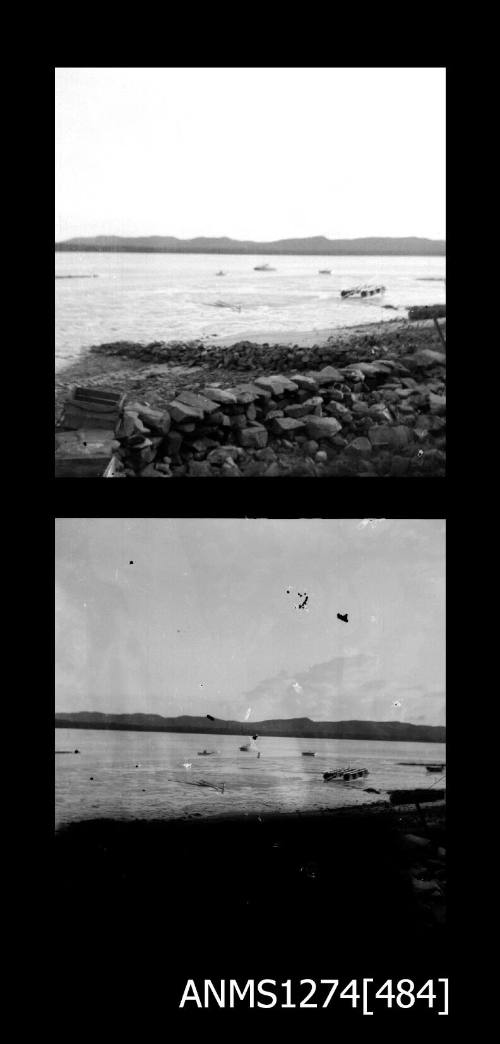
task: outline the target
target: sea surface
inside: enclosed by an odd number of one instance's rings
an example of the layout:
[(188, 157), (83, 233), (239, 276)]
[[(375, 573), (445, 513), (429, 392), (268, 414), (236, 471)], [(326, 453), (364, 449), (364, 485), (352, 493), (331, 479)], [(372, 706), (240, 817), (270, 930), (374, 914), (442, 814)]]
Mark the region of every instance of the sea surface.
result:
[[(117, 340), (144, 341), (229, 337), (267, 340), (267, 331), (306, 332), (406, 317), (408, 306), (445, 302), (445, 257), (354, 257), (155, 254), (55, 252), (55, 349), (56, 371), (75, 359), (90, 345)], [(366, 282), (383, 284), (387, 289), (381, 297), (343, 300), (340, 296), (341, 289)], [(253, 266), (267, 262), (276, 271), (256, 273)], [(331, 269), (331, 275), (319, 275), (320, 268)]]
[[(408, 787), (445, 786), (441, 774), (431, 774), (422, 766), (402, 766), (400, 761), (446, 762), (445, 744), (432, 743), (364, 741), (262, 737), (257, 742), (255, 751), (243, 752), (238, 748), (248, 741), (248, 737), (196, 734), (156, 733), (57, 728), (55, 732), (55, 817), (56, 829), (70, 822), (98, 818), (147, 819), (214, 816), (218, 814), (259, 815), (263, 817), (277, 811), (300, 812), (387, 800), (387, 790)], [(343, 765), (366, 767), (370, 774), (363, 780), (349, 784), (329, 783), (322, 779), (324, 771)], [(221, 789), (195, 785), (201, 779)], [(302, 751), (316, 751), (316, 757), (302, 757)], [(381, 791), (379, 795), (366, 793), (365, 786)], [(198, 755), (205, 749), (215, 752), (208, 756)]]

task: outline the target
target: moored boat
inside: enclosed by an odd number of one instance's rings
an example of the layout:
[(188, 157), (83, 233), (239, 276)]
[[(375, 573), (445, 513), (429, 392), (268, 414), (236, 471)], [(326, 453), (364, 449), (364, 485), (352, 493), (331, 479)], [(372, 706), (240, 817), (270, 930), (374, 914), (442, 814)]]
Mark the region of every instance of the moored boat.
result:
[(428, 772), (441, 772), (446, 768), (445, 763), (429, 763), (425, 765)]
[(353, 768), (348, 767), (344, 768), (340, 768), (328, 771), (323, 774), (323, 778), (327, 781), (349, 782), (353, 780), (367, 776), (370, 772), (365, 768)]
[(254, 270), (257, 271), (276, 271), (276, 269), (272, 267), (268, 264), (267, 263), (262, 265), (256, 266), (254, 266)]
[(307, 752), (302, 752), (302, 756), (309, 756), (313, 757), (316, 756), (316, 752), (312, 752), (306, 751)]
[(341, 290), (341, 297), (344, 298), (358, 295), (363, 298), (383, 293), (386, 288), (382, 285), (362, 284), (349, 289)]

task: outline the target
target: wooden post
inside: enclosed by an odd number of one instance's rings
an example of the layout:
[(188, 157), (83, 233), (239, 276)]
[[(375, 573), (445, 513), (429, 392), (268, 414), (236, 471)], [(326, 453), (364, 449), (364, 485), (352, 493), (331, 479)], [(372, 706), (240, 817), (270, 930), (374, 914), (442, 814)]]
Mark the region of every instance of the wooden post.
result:
[(439, 325), (438, 320), (435, 316), (434, 318), (434, 323), (439, 336), (444, 348), (446, 348), (446, 342), (441, 329)]

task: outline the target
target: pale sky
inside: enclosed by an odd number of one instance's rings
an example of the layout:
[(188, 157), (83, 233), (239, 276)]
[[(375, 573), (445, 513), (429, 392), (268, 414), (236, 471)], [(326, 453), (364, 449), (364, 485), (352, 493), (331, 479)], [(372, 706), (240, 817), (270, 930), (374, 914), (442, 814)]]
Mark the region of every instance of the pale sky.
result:
[(331, 239), (376, 236), (419, 236), (445, 239), (445, 69), (369, 69), (251, 68), (222, 69), (62, 68), (56, 70), (56, 240), (83, 235), (124, 235), (225, 236), (263, 241), (281, 238), (323, 235)]
[[(445, 521), (428, 519), (64, 519), (56, 519), (56, 711), (96, 710), (111, 713), (204, 714), (243, 720), (251, 707), (250, 721), (273, 717), (309, 717), (315, 720), (374, 719), (443, 725), (445, 718)], [(337, 613), (348, 614), (348, 624), (337, 619)], [(305, 609), (296, 608), (308, 594)]]

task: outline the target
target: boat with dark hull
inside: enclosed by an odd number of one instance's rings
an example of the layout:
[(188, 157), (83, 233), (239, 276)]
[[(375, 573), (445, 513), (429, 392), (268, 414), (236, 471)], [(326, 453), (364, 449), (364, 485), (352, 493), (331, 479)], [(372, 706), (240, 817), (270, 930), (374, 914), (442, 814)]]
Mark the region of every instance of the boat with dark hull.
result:
[(328, 771), (323, 774), (324, 779), (329, 782), (350, 782), (354, 780), (366, 777), (370, 772), (365, 768), (353, 768), (349, 767), (340, 768)]
[(359, 296), (363, 298), (380, 294), (384, 292), (386, 288), (382, 285), (363, 284), (349, 289), (341, 290), (341, 297), (344, 298), (355, 296)]

